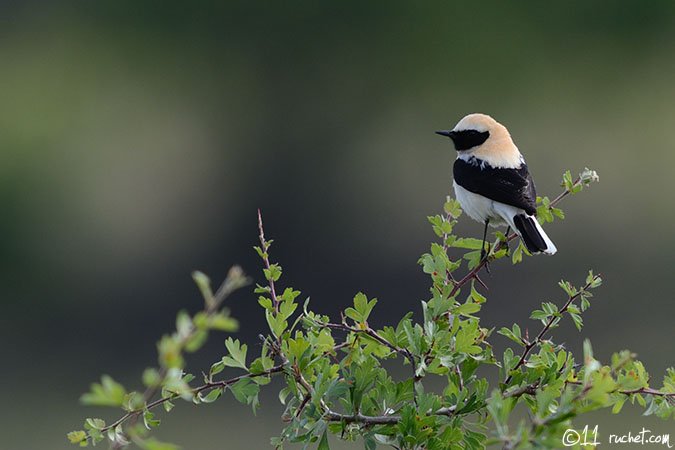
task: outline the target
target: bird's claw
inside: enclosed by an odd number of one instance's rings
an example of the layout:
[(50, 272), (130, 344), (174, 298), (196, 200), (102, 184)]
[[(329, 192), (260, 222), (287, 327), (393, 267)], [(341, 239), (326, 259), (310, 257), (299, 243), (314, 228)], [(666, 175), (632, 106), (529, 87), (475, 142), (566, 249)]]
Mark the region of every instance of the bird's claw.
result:
[[(481, 261), (486, 260), (487, 260), (488, 257), (491, 249), (490, 245), (487, 241), (482, 247), (481, 249), (480, 258)], [(485, 246), (487, 246), (487, 251), (485, 247)]]
[(490, 244), (486, 243), (488, 248), (487, 247), (487, 251), (484, 246), (481, 249), (480, 260), (484, 265), (488, 274), (489, 272), (490, 274), (489, 263)]

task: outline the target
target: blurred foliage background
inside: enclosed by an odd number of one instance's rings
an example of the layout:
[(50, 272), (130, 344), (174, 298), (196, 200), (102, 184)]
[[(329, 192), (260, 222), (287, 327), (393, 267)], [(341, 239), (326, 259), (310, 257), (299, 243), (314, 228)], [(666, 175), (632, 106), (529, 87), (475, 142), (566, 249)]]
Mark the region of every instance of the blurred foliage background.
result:
[[(425, 216), (438, 212), (451, 186), (452, 146), (432, 132), (452, 125), (468, 112), (487, 112), (508, 126), (527, 160), (541, 194), (556, 195), (563, 170), (598, 169), (602, 183), (563, 204), (568, 220), (549, 225), (548, 231), (560, 250), (554, 258), (538, 257), (514, 268), (505, 262), (493, 266), (483, 323), (495, 327), (517, 322), (535, 329), (527, 317), (540, 301), (563, 298), (556, 284), (561, 276), (580, 283), (589, 267), (603, 273), (606, 282), (586, 316), (583, 336), (590, 337), (600, 360), (625, 347), (637, 352), (657, 381), (674, 361), (672, 237), (675, 149), (675, 3), (668, 1), (563, 2), (457, 2), (307, 1), (143, 2), (120, 0), (113, 2), (2, 2), (0, 20), (0, 193), (3, 214), (0, 222), (2, 397), (2, 448), (67, 448), (64, 432), (80, 427), (82, 417), (107, 414), (78, 404), (77, 397), (104, 372), (134, 387), (144, 367), (155, 363), (155, 341), (171, 328), (179, 308), (198, 309), (201, 299), (188, 274), (198, 268), (219, 280), (234, 262), (260, 280), (258, 259), (251, 248), (256, 242), (256, 207), (263, 210), (268, 236), (276, 240), (274, 253), (285, 267), (285, 280), (311, 297), (316, 310), (330, 313), (346, 306), (359, 289), (381, 300), (374, 314), (377, 327), (397, 319), (427, 297), (427, 280), (415, 263), (433, 238)], [(157, 436), (178, 441), (191, 449), (264, 448), (278, 429), (281, 409), (272, 386), (257, 417), (228, 397), (198, 410), (184, 403), (167, 417)], [(253, 345), (265, 322), (252, 293), (240, 291), (229, 303), (242, 326), (238, 336)], [(599, 414), (587, 419), (600, 425), (600, 436), (645, 427), (663, 431), (673, 427), (628, 411), (621, 415)], [(220, 337), (190, 361), (196, 374), (221, 355)], [(569, 323), (556, 332), (578, 353), (583, 339)], [(465, 234), (480, 238), (481, 226), (465, 218), (460, 225)]]

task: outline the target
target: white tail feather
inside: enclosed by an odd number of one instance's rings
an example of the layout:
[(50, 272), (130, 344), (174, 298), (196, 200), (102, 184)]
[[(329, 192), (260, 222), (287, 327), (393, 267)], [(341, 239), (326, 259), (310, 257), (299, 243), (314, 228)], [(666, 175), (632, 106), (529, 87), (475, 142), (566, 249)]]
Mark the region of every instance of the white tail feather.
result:
[(538, 220), (534, 216), (530, 216), (534, 220), (535, 224), (539, 233), (544, 240), (546, 244), (547, 248), (543, 253), (551, 255), (555, 254), (557, 251), (556, 247), (545, 232), (541, 226)]

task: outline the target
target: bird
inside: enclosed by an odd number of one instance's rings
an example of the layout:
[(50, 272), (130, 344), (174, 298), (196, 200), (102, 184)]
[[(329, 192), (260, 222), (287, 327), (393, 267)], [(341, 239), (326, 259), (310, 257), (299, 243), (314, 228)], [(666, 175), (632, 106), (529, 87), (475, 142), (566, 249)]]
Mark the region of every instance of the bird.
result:
[(457, 152), (457, 157), (453, 166), (453, 185), (455, 196), (461, 207), (471, 218), (485, 225), (481, 250), (481, 259), (486, 257), (485, 246), (488, 227), (508, 226), (507, 235), (510, 229), (514, 230), (531, 254), (555, 254), (557, 249), (536, 219), (536, 188), (524, 158), (515, 144), (507, 128), (487, 114), (473, 113), (462, 118), (452, 130), (435, 131), (436, 133), (451, 139)]

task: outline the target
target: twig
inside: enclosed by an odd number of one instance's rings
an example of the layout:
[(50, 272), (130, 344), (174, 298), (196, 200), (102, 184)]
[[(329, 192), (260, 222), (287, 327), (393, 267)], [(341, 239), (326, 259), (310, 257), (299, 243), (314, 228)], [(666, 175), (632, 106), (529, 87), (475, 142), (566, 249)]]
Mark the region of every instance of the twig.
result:
[[(446, 269), (445, 274), (444, 281), (444, 285), (448, 285), (450, 282), (457, 283), (453, 276), (450, 270)], [(448, 233), (444, 231), (442, 238), (443, 246), (442, 246), (444, 254), (447, 254), (448, 248), (447, 239), (448, 241)], [(445, 221), (450, 221), (451, 217), (450, 213), (445, 213)], [(448, 202), (450, 198), (448, 195)]]
[[(360, 423), (366, 425), (391, 424), (396, 424), (401, 421), (401, 416), (397, 415), (368, 416), (359, 413), (351, 415), (337, 413), (328, 409), (325, 414), (325, 416), (328, 420), (337, 422), (354, 423)], [(429, 411), (429, 415), (445, 416), (450, 417), (454, 415), (457, 407), (451, 406), (453, 407), (440, 408), (434, 412)]]
[[(206, 383), (200, 386), (195, 388), (190, 391), (192, 395), (196, 395), (202, 392), (216, 388), (224, 388), (246, 378), (255, 378), (265, 376), (269, 376), (284, 371), (284, 365), (277, 365), (264, 372), (256, 374), (245, 374), (225, 380)], [(143, 409), (131, 411), (127, 413), (114, 422), (99, 430), (103, 433), (118, 426), (130, 419), (140, 416), (144, 411), (152, 409), (168, 401), (178, 398), (180, 394), (173, 394), (171, 396), (160, 398), (147, 404)]]
[[(533, 341), (524, 342), (525, 344), (524, 350), (515, 366), (509, 370), (509, 372), (517, 370), (524, 364), (527, 357), (532, 349), (541, 343), (544, 336), (550, 329), (554, 323), (559, 321), (560, 317), (552, 314), (547, 322), (540, 331)], [(600, 275), (595, 275), (589, 282), (576, 293), (574, 295), (568, 296), (568, 299), (564, 305), (559, 311), (560, 314), (564, 314), (572, 303), (583, 293), (588, 290), (595, 281), (600, 278)], [(512, 379), (512, 375), (508, 375), (504, 382), (506, 386)]]
[(519, 397), (526, 394), (534, 395), (538, 386), (539, 386), (539, 381), (531, 384), (523, 386), (511, 391), (504, 392), (504, 398), (515, 397)]
[[(675, 399), (675, 393), (664, 392), (648, 387), (643, 387), (629, 390), (616, 390), (611, 393), (618, 393), (626, 395), (633, 395), (637, 394), (658, 396), (659, 397), (664, 397), (668, 399)], [(579, 381), (566, 381), (565, 384), (578, 385), (583, 385), (583, 383)]]
[[(675, 393), (666, 393), (646, 387), (629, 390), (615, 390), (614, 393), (619, 393), (627, 395), (641, 394), (657, 396), (661, 396), (665, 398), (669, 401), (675, 397)], [(542, 419), (534, 419), (532, 425), (533, 431), (536, 426), (544, 426), (553, 420), (557, 419), (560, 415), (560, 412), (556, 412)], [(573, 399), (573, 403), (580, 400), (592, 389), (593, 385), (589, 384), (584, 386), (577, 396)], [(567, 381), (566, 384), (582, 385), (584, 383), (571, 381)], [(567, 414), (568, 412), (563, 413)]]
[[(269, 271), (271, 267), (268, 254), (268, 250), (270, 246), (269, 242), (265, 240), (264, 233), (261, 211), (262, 210), (258, 209), (258, 217), (259, 239), (261, 244), (261, 248), (263, 253), (262, 258), (264, 262), (265, 269)], [(268, 282), (270, 289), (270, 294), (272, 298), (273, 304), (276, 312), (279, 312), (279, 301), (276, 294), (274, 279), (273, 281), (270, 276), (270, 278)]]

